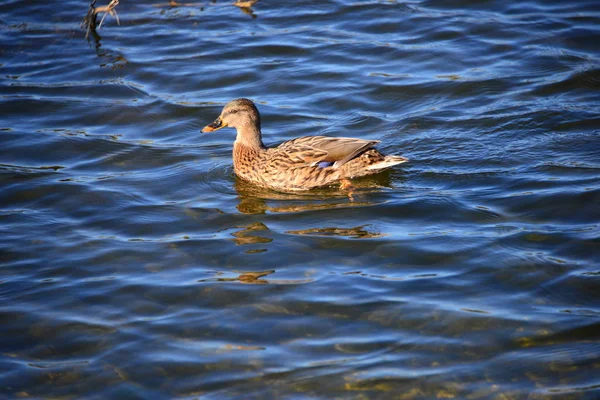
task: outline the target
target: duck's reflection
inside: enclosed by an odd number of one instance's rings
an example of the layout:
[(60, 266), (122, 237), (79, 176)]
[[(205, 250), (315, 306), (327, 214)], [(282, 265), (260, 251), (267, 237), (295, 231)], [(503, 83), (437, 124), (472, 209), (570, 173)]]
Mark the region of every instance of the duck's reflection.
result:
[[(275, 270), (269, 270), (265, 271), (244, 271), (246, 272), (238, 271), (232, 271), (240, 274), (236, 277), (230, 277), (232, 278), (224, 277), (219, 277), (213, 280), (221, 282), (229, 282), (238, 281), (245, 284), (266, 284), (270, 281), (263, 279), (259, 279), (265, 276), (269, 275), (275, 272)], [(224, 273), (217, 273), (218, 276)]]
[[(269, 243), (273, 241), (273, 239), (259, 235), (258, 233), (263, 232), (269, 231), (267, 226), (260, 222), (255, 222), (239, 230), (232, 233), (232, 236), (234, 236), (233, 242), (237, 245), (260, 244), (264, 244)], [(266, 252), (268, 250), (265, 248), (254, 248), (252, 249), (245, 250), (245, 253), (250, 254)]]
[(231, 277), (226, 277), (224, 272), (216, 272), (216, 277), (198, 280), (198, 282), (238, 282), (244, 284), (301, 284), (313, 282), (313, 279), (261, 279), (276, 272), (274, 270), (267, 270), (263, 271), (231, 271), (234, 273), (239, 275)]
[(165, 3), (154, 4), (155, 7), (166, 7), (171, 9), (181, 7), (191, 7), (198, 8), (203, 11), (206, 6), (215, 6), (232, 5), (238, 7), (243, 13), (255, 18), (257, 18), (251, 6), (255, 4), (259, 0), (238, 0), (232, 3), (220, 4), (213, 0), (209, 3), (203, 2), (182, 2), (174, 0), (170, 0)]
[(256, 15), (251, 7), (254, 4), (259, 0), (237, 0), (237, 1), (233, 3), (233, 5), (238, 7), (243, 13), (252, 17), (252, 18), (256, 18)]
[(239, 203), (236, 209), (245, 214), (263, 214), (267, 212), (282, 213), (289, 213), (327, 209), (370, 206), (378, 204), (374, 200), (370, 200), (368, 195), (379, 192), (384, 188), (392, 188), (390, 170), (374, 176), (353, 180), (353, 197), (349, 198), (348, 191), (333, 187), (310, 190), (305, 192), (289, 193), (278, 192), (260, 187), (236, 177), (235, 178), (234, 186), (239, 196)]
[[(349, 199), (346, 192), (335, 187), (298, 193), (283, 193), (259, 187), (236, 177), (234, 186), (238, 194), (238, 202), (237, 209), (244, 214), (291, 213), (329, 209), (373, 206), (382, 203), (381, 196), (375, 195), (383, 189), (391, 187), (391, 180), (389, 172), (377, 176), (353, 181), (356, 191), (356, 200)], [(231, 233), (233, 242), (237, 245), (246, 247), (244, 253), (251, 254), (267, 252), (277, 234), (271, 231), (265, 223), (257, 221), (249, 224), (235, 227), (236, 230)], [(357, 226), (345, 227), (336, 226), (330, 223), (324, 223), (324, 226), (301, 229), (292, 229), (284, 230), (284, 234), (301, 236), (328, 237), (345, 237), (353, 239), (370, 239), (383, 237), (388, 235), (378, 231), (370, 225), (365, 224)]]
[(232, 240), (238, 245), (252, 244), (261, 243), (268, 243), (272, 242), (272, 239), (264, 237), (258, 235), (257, 232), (265, 231), (269, 230), (267, 226), (260, 222), (256, 222), (249, 225), (238, 231), (233, 232), (232, 234), (235, 238)]
[(387, 234), (367, 229), (368, 225), (359, 226), (350, 228), (339, 228), (333, 227), (315, 228), (300, 230), (286, 231), (286, 233), (290, 234), (312, 236), (340, 236), (354, 238), (378, 238), (387, 236)]

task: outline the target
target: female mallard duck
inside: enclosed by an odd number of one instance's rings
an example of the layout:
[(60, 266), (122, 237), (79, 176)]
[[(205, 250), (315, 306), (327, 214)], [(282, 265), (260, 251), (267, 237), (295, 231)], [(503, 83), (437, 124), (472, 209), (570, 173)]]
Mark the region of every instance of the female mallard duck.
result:
[(321, 136), (306, 136), (287, 141), (276, 147), (267, 148), (262, 142), (260, 116), (259, 112), (253, 102), (243, 97), (229, 102), (223, 109), (219, 117), (212, 123), (203, 128), (201, 132), (211, 132), (229, 126), (237, 129), (237, 136), (233, 146), (233, 161), (235, 173), (241, 178), (261, 186), (281, 191), (293, 191), (306, 190), (339, 182), (343, 188), (349, 186), (348, 178), (354, 178), (378, 173), (393, 166), (409, 160), (400, 156), (385, 156), (372, 147), (380, 141), (351, 138), (341, 138)]

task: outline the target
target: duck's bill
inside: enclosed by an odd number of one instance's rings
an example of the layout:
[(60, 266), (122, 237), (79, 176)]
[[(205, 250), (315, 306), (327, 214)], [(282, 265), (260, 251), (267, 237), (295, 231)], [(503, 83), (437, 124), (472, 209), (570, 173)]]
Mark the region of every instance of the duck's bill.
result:
[(205, 133), (212, 132), (218, 130), (227, 126), (227, 125), (222, 122), (221, 118), (217, 118), (214, 122), (206, 126), (202, 129), (202, 132)]

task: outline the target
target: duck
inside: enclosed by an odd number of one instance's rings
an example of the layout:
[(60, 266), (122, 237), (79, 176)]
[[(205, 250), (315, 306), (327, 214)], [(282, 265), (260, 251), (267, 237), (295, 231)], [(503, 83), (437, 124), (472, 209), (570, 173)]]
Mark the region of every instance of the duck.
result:
[(218, 117), (202, 129), (203, 133), (213, 132), (228, 127), (235, 128), (237, 132), (232, 154), (234, 173), (240, 178), (259, 186), (283, 192), (294, 192), (310, 190), (316, 188), (337, 185), (342, 189), (348, 189), (352, 187), (351, 179), (376, 174), (402, 163), (408, 162), (407, 158), (397, 155), (384, 155), (373, 147), (381, 141), (355, 138), (320, 136), (305, 136), (286, 141), (274, 147), (266, 147), (262, 140), (261, 119), (258, 109), (250, 99), (238, 98), (227, 103)]

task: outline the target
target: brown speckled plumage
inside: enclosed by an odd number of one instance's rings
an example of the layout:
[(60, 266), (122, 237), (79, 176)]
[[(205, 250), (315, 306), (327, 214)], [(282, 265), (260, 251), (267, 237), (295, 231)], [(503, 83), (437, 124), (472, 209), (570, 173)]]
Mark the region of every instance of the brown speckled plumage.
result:
[(330, 185), (346, 179), (374, 174), (409, 160), (400, 156), (385, 156), (372, 147), (380, 141), (351, 138), (341, 138), (321, 136), (306, 136), (287, 141), (276, 147), (268, 148), (262, 142), (259, 111), (251, 100), (241, 98), (229, 102), (215, 121), (204, 128), (202, 132), (210, 132), (227, 126), (236, 128), (237, 136), (233, 146), (233, 160), (235, 173), (241, 178), (261, 186), (283, 191), (309, 190), (316, 187)]

